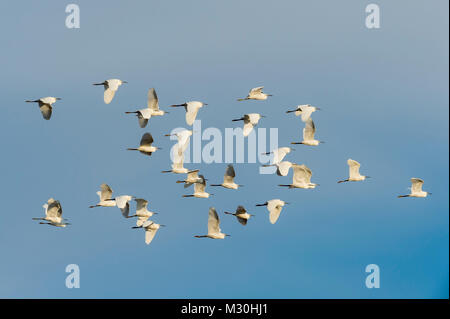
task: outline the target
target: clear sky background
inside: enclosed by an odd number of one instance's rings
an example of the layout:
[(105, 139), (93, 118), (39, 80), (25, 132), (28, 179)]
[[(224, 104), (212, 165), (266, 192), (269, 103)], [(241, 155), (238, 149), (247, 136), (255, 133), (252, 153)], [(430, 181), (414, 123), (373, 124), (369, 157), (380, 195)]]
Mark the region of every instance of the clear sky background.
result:
[[(17, 1), (0, 3), (1, 131), (0, 297), (38, 298), (449, 298), (449, 240), (448, 1), (375, 1), (381, 8), (381, 29), (371, 31), (364, 26), (366, 1), (258, 1), (76, 1), (81, 10), (81, 29), (66, 29), (65, 1)], [(309, 166), (319, 187), (313, 190), (285, 190), (275, 185), (289, 183), (292, 178), (258, 174), (259, 164), (235, 164), (237, 182), (246, 186), (238, 190), (214, 189), (211, 199), (181, 198), (189, 191), (174, 182), (184, 175), (159, 173), (170, 166), (168, 152), (173, 142), (163, 136), (175, 127), (186, 126), (183, 109), (171, 109), (167, 116), (152, 119), (145, 130), (138, 127), (136, 118), (123, 113), (145, 106), (148, 88), (156, 87), (161, 107), (196, 99), (210, 104), (198, 113), (204, 127), (235, 127), (231, 119), (256, 111), (267, 116), (258, 127), (278, 127), (280, 147), (300, 139), (303, 122), (284, 112), (298, 104), (309, 103), (324, 109), (314, 114), (318, 139), (327, 142), (315, 148), (298, 145), (286, 159)], [(124, 220), (117, 208), (87, 209), (98, 200), (96, 192), (104, 181), (118, 194), (129, 194), (149, 199), (150, 209), (160, 213), (154, 220), (166, 225), (148, 247), (144, 242), (144, 231), (131, 229), (135, 220)], [(42, 206), (50, 196), (58, 199), (73, 226), (62, 229), (38, 224), (30, 219), (43, 214)], [(194, 239), (193, 235), (206, 233), (208, 208), (215, 206), (222, 220), (221, 229), (232, 236), (224, 240)], [(144, 132), (151, 131), (156, 145), (165, 148), (149, 158), (124, 149), (135, 146)], [(121, 87), (110, 105), (103, 104), (103, 89), (91, 84), (116, 77), (130, 82)], [(269, 224), (267, 209), (253, 205), (278, 197), (293, 204), (285, 207), (276, 225)], [(395, 195), (407, 193), (411, 176), (425, 179), (424, 189), (434, 194), (426, 199), (397, 199)], [(47, 96), (59, 96), (50, 122), (43, 119), (37, 106), (23, 101)], [(348, 175), (347, 158), (361, 162), (361, 172), (374, 178), (361, 183), (335, 183)], [(212, 184), (222, 180), (226, 164), (185, 164), (190, 169), (199, 168)], [(74, 263), (81, 267), (81, 289), (65, 288), (65, 266)], [(365, 266), (374, 263), (381, 269), (381, 289), (365, 288)], [(244, 227), (222, 211), (234, 209), (241, 204), (256, 216)], [(252, 88), (261, 85), (274, 96), (266, 101), (236, 102)]]

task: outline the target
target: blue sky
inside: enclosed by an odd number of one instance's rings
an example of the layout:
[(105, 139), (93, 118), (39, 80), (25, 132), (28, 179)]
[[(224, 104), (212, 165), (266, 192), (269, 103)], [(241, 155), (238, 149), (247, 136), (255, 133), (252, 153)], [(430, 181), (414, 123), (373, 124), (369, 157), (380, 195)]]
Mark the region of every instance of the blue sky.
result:
[[(364, 26), (366, 1), (226, 1), (163, 2), (149, 1), (77, 1), (81, 11), (81, 29), (73, 30), (65, 28), (65, 4), (60, 1), (17, 1), (0, 4), (2, 115), (0, 119), (2, 213), (0, 217), (0, 297), (21, 298), (448, 298), (449, 239), (448, 32), (448, 1), (377, 1), (381, 9), (381, 29), (371, 31)], [(238, 191), (214, 189), (215, 196), (207, 200), (181, 198), (188, 192), (175, 182), (180, 176), (159, 173), (169, 167), (168, 152), (173, 142), (162, 136), (173, 128), (185, 126), (183, 110), (173, 110), (165, 117), (152, 119), (146, 129), (138, 128), (136, 119), (123, 113), (145, 105), (148, 87), (156, 88), (161, 107), (196, 99), (210, 104), (198, 113), (204, 127), (234, 127), (231, 119), (256, 111), (267, 116), (258, 127), (278, 127), (280, 146), (299, 139), (303, 125), (298, 118), (283, 113), (297, 104), (311, 103), (324, 109), (314, 114), (318, 138), (327, 142), (316, 148), (298, 146), (288, 159), (309, 166), (319, 187), (313, 190), (284, 190), (274, 185), (290, 182), (290, 178), (258, 174), (259, 164), (236, 164), (237, 180), (246, 186)], [(144, 245), (144, 231), (131, 229), (133, 221), (123, 219), (117, 208), (87, 209), (98, 199), (95, 193), (102, 182), (110, 184), (117, 194), (130, 194), (150, 200), (150, 208), (160, 213), (155, 220), (169, 227), (160, 230), (151, 245)], [(30, 219), (43, 213), (41, 206), (50, 197), (58, 198), (73, 226), (63, 229), (38, 225)], [(209, 206), (216, 207), (222, 220), (221, 229), (233, 236), (224, 240), (196, 240), (192, 235), (205, 233)], [(130, 82), (121, 88), (110, 106), (103, 103), (101, 89), (90, 84), (116, 77)], [(165, 149), (149, 158), (124, 149), (135, 146), (144, 132), (151, 132), (157, 145)], [(361, 172), (374, 177), (362, 183), (335, 184), (347, 174), (346, 160), (350, 157), (362, 163)], [(396, 199), (396, 195), (407, 192), (410, 177), (421, 177), (432, 196), (425, 199)], [(267, 210), (253, 205), (276, 197), (290, 202), (275, 225), (269, 223)], [(37, 107), (23, 101), (46, 96), (60, 96), (50, 121), (43, 120)], [(189, 168), (199, 168), (212, 183), (221, 181), (226, 164), (185, 164)], [(265, 102), (237, 102), (250, 88), (261, 85), (274, 96)], [(74, 263), (80, 266), (82, 287), (78, 289), (65, 288), (65, 266)], [(365, 266), (374, 263), (381, 267), (381, 289), (365, 288)], [(240, 204), (256, 215), (245, 228), (222, 211), (235, 209)]]

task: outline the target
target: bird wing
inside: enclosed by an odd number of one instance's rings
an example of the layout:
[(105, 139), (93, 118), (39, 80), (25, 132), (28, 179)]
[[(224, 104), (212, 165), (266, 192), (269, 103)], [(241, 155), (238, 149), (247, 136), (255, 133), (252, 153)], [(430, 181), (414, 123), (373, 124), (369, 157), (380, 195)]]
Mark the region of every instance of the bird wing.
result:
[(148, 246), (150, 244), (155, 236), (158, 229), (146, 228), (145, 237), (145, 242)]
[(138, 121), (139, 125), (141, 128), (145, 128), (148, 122), (148, 119), (146, 119), (140, 115), (138, 115)]
[(110, 185), (105, 184), (101, 184), (100, 189), (101, 189), (100, 196), (100, 200), (103, 201), (109, 199), (113, 198), (112, 197), (113, 190), (108, 186)]
[(199, 102), (188, 102), (186, 106), (186, 121), (188, 125), (192, 125), (195, 120), (196, 117), (199, 109), (201, 107), (201, 103)]
[(199, 175), (199, 177), (201, 181), (194, 184), (194, 193), (201, 193), (205, 191), (206, 185), (206, 180), (205, 180), (203, 175)]
[(303, 122), (306, 122), (310, 117), (314, 110), (314, 108), (308, 105), (305, 105), (301, 107), (301, 118)]
[(62, 208), (59, 201), (55, 200), (57, 201), (50, 202), (48, 205), (46, 215), (49, 217), (61, 217), (62, 213)]
[(147, 102), (148, 108), (154, 110), (154, 111), (158, 111), (159, 110), (159, 106), (158, 99), (156, 92), (154, 88), (150, 88), (148, 92), (148, 98)]
[(136, 213), (145, 213), (147, 210), (148, 201), (144, 199), (138, 198), (136, 198), (135, 201), (137, 206), (136, 207)]
[(236, 210), (236, 214), (245, 214), (247, 212), (245, 208), (241, 205), (239, 205)]
[(243, 129), (243, 134), (244, 136), (248, 136), (251, 132), (253, 129), (254, 125), (252, 123), (248, 122), (248, 123), (243, 122), (245, 123)]
[(117, 207), (121, 210), (122, 214), (124, 217), (128, 217), (129, 211), (129, 205), (128, 200), (129, 202), (129, 196), (125, 195), (124, 195), (116, 198), (116, 203)]
[(284, 161), (278, 164), (277, 165), (277, 175), (280, 176), (287, 176), (292, 165), (292, 163), (287, 161)]
[(51, 118), (52, 112), (52, 106), (49, 104), (47, 104), (39, 102), (39, 107), (41, 112), (44, 119), (49, 120)]
[(199, 170), (197, 169), (198, 170), (191, 171), (187, 173), (187, 180), (194, 181), (196, 181), (198, 178), (198, 174)]
[(179, 150), (181, 150), (181, 152), (184, 152), (189, 144), (190, 139), (189, 139), (192, 134), (191, 135), (191, 131), (187, 130), (186, 130), (179, 132), (177, 136), (178, 136), (178, 140)]
[(276, 164), (281, 162), (287, 154), (288, 153), (288, 149), (285, 147), (281, 147), (283, 148), (279, 148), (273, 151), (273, 163)]
[(220, 222), (218, 215), (215, 209), (216, 208), (211, 207), (209, 210), (208, 225), (208, 234), (213, 234), (222, 232), (219, 226)]
[(257, 87), (250, 90), (249, 95), (253, 94), (262, 93), (262, 91), (264, 87), (265, 86), (259, 86), (261, 87)]
[(240, 216), (236, 216), (237, 220), (243, 225), (245, 226), (247, 223), (247, 219), (239, 217)]
[(224, 183), (233, 183), (234, 181), (235, 176), (235, 172), (234, 168), (230, 163), (227, 168), (224, 177)]
[(412, 187), (411, 188), (411, 193), (415, 193), (422, 192), (422, 188), (424, 181), (422, 179), (416, 178), (411, 178)]
[(281, 212), (282, 207), (279, 202), (280, 201), (269, 201), (267, 207), (267, 208), (269, 211), (269, 217), (271, 224), (275, 224), (278, 219)]
[(360, 176), (359, 170), (360, 168), (360, 163), (354, 160), (350, 159), (348, 159), (347, 164), (348, 162), (349, 170), (349, 178), (355, 178)]
[(306, 122), (305, 128), (303, 130), (303, 138), (305, 141), (314, 140), (314, 135), (316, 130), (315, 125), (311, 117)]
[(115, 95), (116, 90), (114, 90), (109, 87), (105, 87), (104, 96), (104, 102), (105, 104), (109, 104), (113, 99)]
[(145, 133), (142, 137), (140, 142), (140, 146), (150, 146), (153, 142), (154, 141), (152, 135), (149, 133)]
[(308, 176), (310, 172), (311, 171), (304, 165), (299, 165), (295, 164), (291, 167), (293, 167), (294, 174), (293, 175), (293, 184), (297, 184), (304, 185), (309, 183), (310, 176)]

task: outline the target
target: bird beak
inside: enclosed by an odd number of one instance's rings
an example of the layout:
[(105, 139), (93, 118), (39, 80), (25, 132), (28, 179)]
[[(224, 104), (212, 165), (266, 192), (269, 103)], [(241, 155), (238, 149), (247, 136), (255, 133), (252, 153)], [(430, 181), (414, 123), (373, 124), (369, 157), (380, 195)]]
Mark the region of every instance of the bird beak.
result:
[(290, 113), (298, 111), (296, 110), (290, 110), (286, 111), (286, 113)]
[(176, 134), (165, 134), (164, 136), (168, 137), (169, 136), (174, 136)]
[(138, 229), (143, 227), (141, 226), (137, 227), (139, 226), (134, 226), (130, 228), (134, 229)]

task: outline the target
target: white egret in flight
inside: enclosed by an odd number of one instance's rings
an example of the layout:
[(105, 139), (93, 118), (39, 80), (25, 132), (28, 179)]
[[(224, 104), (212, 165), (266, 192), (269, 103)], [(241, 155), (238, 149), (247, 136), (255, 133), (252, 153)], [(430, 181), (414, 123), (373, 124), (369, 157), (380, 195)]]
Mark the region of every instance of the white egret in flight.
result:
[(24, 102), (31, 103), (38, 103), (38, 105), (42, 114), (43, 118), (46, 120), (50, 120), (52, 113), (52, 107), (55, 102), (59, 100), (61, 100), (61, 98), (57, 97), (45, 97), (35, 100), (27, 100)]
[(177, 107), (184, 106), (186, 113), (186, 122), (188, 125), (192, 125), (196, 118), (198, 112), (200, 108), (209, 104), (197, 101), (191, 101), (182, 104), (178, 104), (170, 105), (170, 107)]
[(347, 163), (349, 167), (349, 178), (347, 179), (338, 181), (338, 183), (340, 183), (352, 181), (362, 181), (366, 179), (366, 178), (370, 178), (370, 176), (364, 176), (360, 174), (359, 170), (361, 165), (360, 164), (360, 163), (354, 160), (348, 158)]
[(185, 180), (179, 180), (175, 182), (178, 183), (184, 183), (184, 188), (186, 188), (190, 186), (195, 183), (202, 182), (202, 180), (198, 175), (199, 170), (197, 169), (198, 170), (193, 170), (188, 172)]
[(206, 185), (206, 180), (203, 175), (199, 175), (199, 179), (201, 180), (195, 183), (194, 184), (194, 194), (190, 195), (183, 195), (183, 197), (188, 197), (205, 198), (209, 198), (210, 195), (214, 195), (212, 194), (210, 194), (205, 191)]
[(286, 111), (286, 113), (290, 113), (295, 112), (296, 117), (297, 116), (301, 116), (302, 121), (305, 122), (310, 118), (311, 114), (317, 110), (321, 110), (320, 108), (309, 105), (311, 104), (306, 104), (304, 105), (298, 105), (296, 109), (294, 110), (290, 110)]
[(190, 137), (192, 136), (193, 132), (192, 130), (181, 130), (176, 133), (170, 134), (165, 134), (165, 136), (176, 136), (177, 138), (177, 150), (179, 155), (181, 155), (181, 153), (184, 153), (187, 148), (188, 144), (189, 146)]
[(270, 219), (271, 224), (275, 224), (279, 217), (283, 207), (284, 206), (290, 203), (288, 203), (282, 200), (278, 199), (273, 199), (268, 201), (263, 204), (256, 204), (256, 206), (267, 206), (267, 210), (269, 211), (269, 221)]
[(116, 92), (121, 85), (128, 82), (120, 80), (121, 79), (110, 79), (100, 83), (95, 83), (92, 85), (103, 85), (104, 87), (104, 102), (105, 104), (109, 104), (112, 100), (113, 99)]
[(224, 212), (225, 214), (234, 215), (241, 224), (245, 226), (252, 215), (253, 217), (254, 215), (247, 213), (247, 211), (243, 206), (239, 205), (236, 210), (235, 213), (228, 212)]
[(156, 234), (156, 233), (160, 227), (164, 227), (166, 225), (162, 225), (152, 222), (154, 221), (148, 220), (147, 220), (140, 226), (135, 226), (131, 228), (135, 229), (144, 228), (145, 230), (145, 242), (148, 246), (151, 243)]
[(250, 90), (246, 98), (242, 98), (238, 99), (238, 101), (251, 100), (267, 100), (268, 96), (272, 96), (271, 94), (267, 94), (262, 92), (264, 86), (260, 86), (262, 87), (257, 87)]
[(314, 139), (315, 132), (316, 130), (315, 125), (311, 117), (306, 122), (305, 128), (303, 130), (303, 141), (301, 142), (293, 142), (290, 144), (302, 144), (306, 145), (315, 146), (319, 145), (320, 143), (324, 143), (324, 142)]
[(311, 179), (312, 173), (310, 169), (306, 166), (304, 164), (300, 165), (296, 164), (292, 164), (293, 173), (293, 177), (292, 184), (287, 185), (283, 184), (278, 186), (282, 186), (291, 188), (295, 188), (312, 189), (314, 188), (318, 185), (314, 183), (311, 183)]
[(151, 145), (154, 141), (152, 135), (149, 133), (144, 133), (142, 137), (140, 142), (140, 146), (137, 148), (127, 148), (127, 150), (131, 150), (138, 151), (143, 154), (146, 155), (151, 156), (153, 152), (161, 148), (159, 148)]
[(222, 239), (226, 237), (231, 236), (230, 235), (222, 233), (220, 227), (219, 228), (220, 222), (220, 221), (217, 213), (215, 208), (211, 207), (209, 210), (208, 221), (208, 234), (206, 235), (197, 235), (193, 237), (200, 238)]
[(97, 205), (88, 206), (90, 208), (101, 207), (113, 207), (117, 206), (121, 211), (123, 216), (128, 218), (129, 210), (129, 201), (133, 199), (133, 196), (125, 195), (120, 196), (113, 198), (112, 197), (113, 190), (105, 183), (100, 186), (101, 190), (96, 192), (100, 199)]
[(423, 187), (424, 182), (422, 179), (418, 178), (411, 178), (411, 184), (412, 182), (411, 190), (410, 194), (405, 195), (401, 195), (397, 196), (398, 198), (409, 197), (413, 197), (424, 198), (428, 196), (426, 195), (432, 195), (432, 193), (428, 192), (422, 190), (422, 185)]
[(257, 125), (260, 119), (266, 117), (257, 113), (249, 113), (251, 114), (246, 114), (242, 117), (238, 119), (234, 119), (231, 121), (244, 121), (243, 134), (244, 136), (248, 136), (256, 125)]
[(33, 218), (31, 219), (36, 220), (47, 221), (45, 222), (40, 222), (40, 224), (46, 224), (58, 227), (65, 227), (71, 223), (67, 223), (63, 221), (67, 220), (62, 218), (62, 209), (61, 205), (59, 201), (52, 198), (50, 198), (43, 206), (45, 213), (45, 217), (43, 218)]
[(128, 218), (137, 217), (136, 226), (139, 227), (143, 225), (149, 218), (155, 214), (157, 214), (156, 212), (152, 212), (147, 209), (148, 205), (148, 201), (144, 199), (140, 198), (135, 198), (136, 205), (137, 205), (136, 209), (136, 213), (133, 215), (129, 215)]
[(232, 189), (238, 189), (239, 186), (243, 186), (244, 185), (239, 185), (234, 182), (234, 179), (236, 175), (235, 172), (233, 165), (229, 164), (225, 172), (223, 182), (222, 184), (211, 184), (211, 186), (221, 186), (225, 188)]
[(141, 128), (145, 128), (149, 120), (152, 116), (162, 116), (168, 112), (159, 109), (158, 97), (154, 88), (150, 88), (148, 92), (147, 107), (148, 108), (146, 108), (131, 112), (124, 112), (127, 114), (136, 114), (138, 121), (139, 125)]

